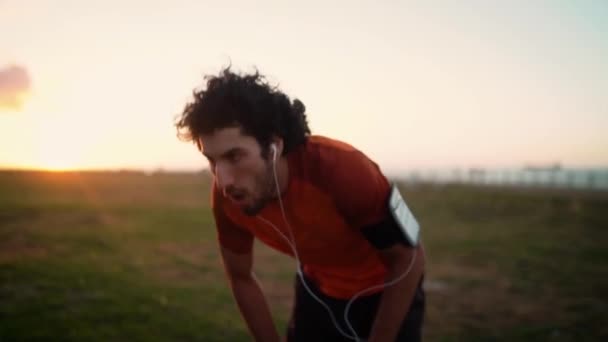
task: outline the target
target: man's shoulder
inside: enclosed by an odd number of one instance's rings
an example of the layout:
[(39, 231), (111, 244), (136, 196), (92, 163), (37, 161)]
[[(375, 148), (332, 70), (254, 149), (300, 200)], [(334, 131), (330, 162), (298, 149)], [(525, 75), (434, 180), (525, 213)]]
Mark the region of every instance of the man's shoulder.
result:
[(385, 204), (390, 188), (390, 184), (378, 165), (360, 150), (347, 143), (338, 140), (320, 136), (315, 136), (310, 138), (297, 166), (306, 173), (305, 180), (330, 197), (338, 210), (352, 226), (361, 227), (371, 222), (377, 222), (385, 213)]
[(325, 136), (319, 135), (314, 135), (309, 137), (307, 147), (310, 149), (314, 149), (323, 150), (328, 152), (339, 153), (345, 153), (358, 151), (355, 147), (348, 143), (343, 141)]
[(302, 175), (308, 181), (316, 185), (326, 188), (337, 182), (347, 179), (353, 180), (357, 179), (359, 175), (366, 176), (366, 171), (373, 170), (373, 172), (379, 172), (377, 165), (365, 154), (357, 148), (350, 144), (340, 140), (318, 135), (314, 135), (309, 137), (305, 145), (301, 151), (297, 160), (297, 167), (302, 171)]
[(314, 135), (309, 138), (305, 145), (304, 152), (304, 158), (309, 162), (308, 165), (322, 167), (337, 167), (351, 159), (368, 158), (351, 144), (340, 140), (318, 135)]

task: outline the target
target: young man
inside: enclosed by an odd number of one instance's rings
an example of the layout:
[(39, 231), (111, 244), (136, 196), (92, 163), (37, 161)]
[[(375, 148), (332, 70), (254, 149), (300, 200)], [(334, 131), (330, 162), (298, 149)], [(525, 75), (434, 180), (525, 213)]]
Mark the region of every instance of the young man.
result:
[(238, 74), (226, 68), (217, 75), (206, 77), (206, 88), (194, 91), (192, 101), (186, 105), (176, 123), (180, 137), (193, 142), (208, 160), (214, 177), (212, 204), (222, 258), (232, 291), (244, 320), (256, 341), (279, 341), (280, 337), (273, 322), (267, 301), (252, 271), (254, 238), (296, 259), (299, 267), (295, 282), (295, 302), (287, 334), (287, 341), (420, 341), (425, 304), (422, 283), (425, 258), (422, 245), (407, 239), (389, 206), (391, 186), (376, 164), (360, 151), (346, 143), (320, 136), (311, 135), (306, 118), (304, 105), (297, 99), (293, 101), (258, 74)]

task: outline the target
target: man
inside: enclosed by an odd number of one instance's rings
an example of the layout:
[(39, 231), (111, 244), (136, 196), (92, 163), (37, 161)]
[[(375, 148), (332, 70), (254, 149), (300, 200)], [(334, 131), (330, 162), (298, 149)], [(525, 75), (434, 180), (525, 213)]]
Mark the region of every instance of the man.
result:
[(215, 76), (207, 76), (206, 88), (194, 91), (192, 101), (186, 105), (176, 123), (180, 137), (193, 142), (208, 160), (214, 177), (212, 204), (222, 258), (235, 300), (250, 331), (256, 341), (279, 341), (280, 337), (273, 322), (267, 301), (252, 271), (254, 238), (298, 260), (299, 267), (295, 287), (295, 301), (287, 334), (287, 341), (420, 341), (425, 304), (422, 283), (425, 257), (422, 246), (405, 238), (388, 205), (391, 186), (376, 164), (349, 144), (325, 137), (311, 135), (307, 122), (304, 105), (297, 99), (292, 102), (287, 95), (269, 85), (260, 74), (237, 74), (228, 67)]

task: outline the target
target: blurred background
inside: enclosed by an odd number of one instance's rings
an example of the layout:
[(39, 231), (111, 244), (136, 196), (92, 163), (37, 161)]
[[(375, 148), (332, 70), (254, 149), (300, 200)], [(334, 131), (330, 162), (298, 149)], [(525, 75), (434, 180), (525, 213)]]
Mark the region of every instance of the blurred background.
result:
[[(312, 132), (344, 140), (365, 152), (399, 185), (421, 223), (429, 260), (426, 285), (429, 301), (424, 337), (429, 341), (604, 340), (608, 335), (608, 143), (608, 3), (604, 1), (467, 1), (302, 1), (88, 1), (2, 0), (0, 8), (0, 341), (45, 340), (75, 341), (142, 340), (248, 341), (249, 337), (227, 287), (219, 258), (209, 202), (209, 177), (206, 162), (193, 145), (179, 141), (172, 122), (207, 74), (215, 74), (227, 64), (244, 73), (258, 70), (290, 96), (304, 102)], [(277, 324), (284, 330), (291, 305), (294, 262), (260, 245), (256, 247), (256, 267), (273, 308)]]

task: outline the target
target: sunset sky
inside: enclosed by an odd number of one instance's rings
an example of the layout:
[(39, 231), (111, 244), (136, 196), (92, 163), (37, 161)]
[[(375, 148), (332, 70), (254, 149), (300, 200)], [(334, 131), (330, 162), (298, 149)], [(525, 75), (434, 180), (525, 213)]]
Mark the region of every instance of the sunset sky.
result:
[(0, 168), (72, 169), (77, 168), (198, 170), (207, 163), (192, 145), (177, 140), (173, 122), (195, 87), (201, 86), (203, 74), (216, 73), (230, 62), (237, 71), (252, 71), (255, 66), (292, 97), (305, 102), (312, 132), (345, 140), (367, 153), (384, 169), (392, 172), (425, 168), (508, 167), (559, 162), (572, 167), (608, 166), (608, 1), (298, 1), (134, 1), (0, 0)]

